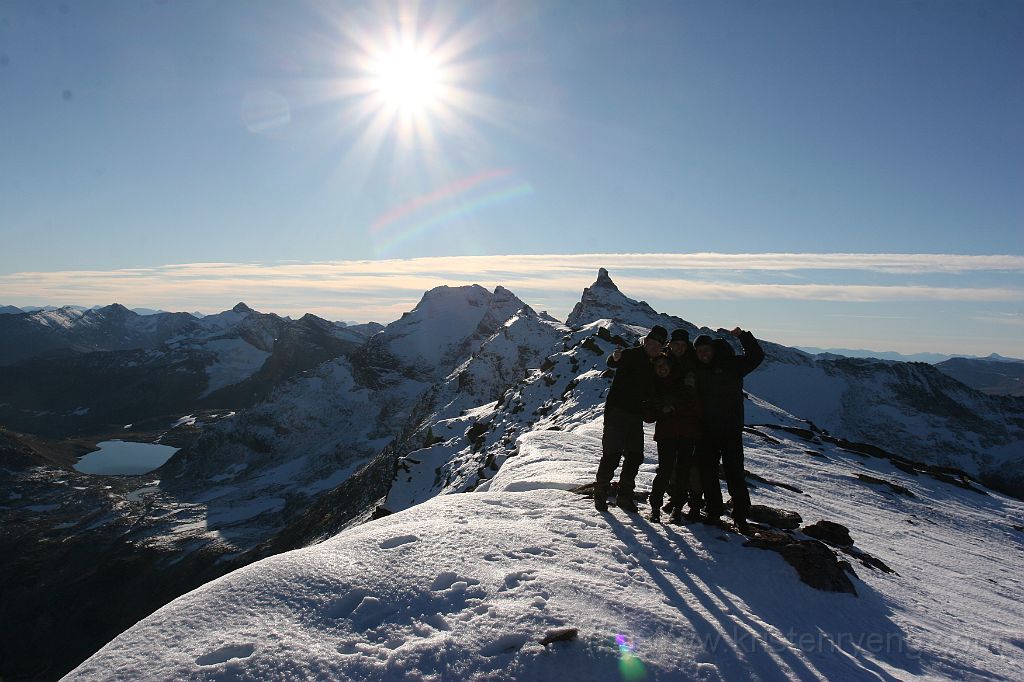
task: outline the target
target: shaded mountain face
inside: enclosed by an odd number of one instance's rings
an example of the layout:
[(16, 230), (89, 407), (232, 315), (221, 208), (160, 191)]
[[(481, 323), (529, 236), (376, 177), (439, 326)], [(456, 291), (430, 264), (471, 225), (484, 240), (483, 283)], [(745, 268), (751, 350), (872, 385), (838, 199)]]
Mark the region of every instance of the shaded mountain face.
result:
[[(25, 343), (40, 353), (12, 364), (0, 365), (0, 423), (14, 429), (56, 437), (114, 432), (126, 425), (163, 417), (168, 424), (189, 411), (218, 408), (235, 409), (252, 405), (267, 397), (275, 386), (288, 378), (341, 355), (366, 341), (360, 330), (340, 327), (310, 314), (295, 320), (259, 313), (240, 303), (232, 310), (198, 320), (187, 314), (167, 313), (142, 317), (118, 305), (86, 311), (67, 308), (15, 317), (13, 340), (5, 338), (4, 343)], [(32, 335), (43, 335), (48, 341), (33, 346)]]
[(1000, 395), (1024, 397), (1024, 362), (1007, 358), (997, 358), (980, 358), (976, 359), (954, 358), (935, 364), (938, 370), (964, 384), (989, 395)]
[(85, 310), (76, 307), (68, 306), (53, 310), (0, 316), (0, 366), (9, 365), (27, 358), (90, 352), (152, 348), (175, 336), (195, 332), (197, 320), (187, 313), (164, 313), (156, 315), (141, 316), (116, 303), (105, 307)]
[(752, 394), (813, 422), (817, 427), (835, 435), (876, 445), (916, 461), (960, 469), (1011, 495), (1024, 496), (1024, 399), (986, 395), (950, 378), (930, 364), (893, 362), (861, 358), (792, 357), (787, 360), (769, 353), (763, 366), (747, 378), (746, 387)]

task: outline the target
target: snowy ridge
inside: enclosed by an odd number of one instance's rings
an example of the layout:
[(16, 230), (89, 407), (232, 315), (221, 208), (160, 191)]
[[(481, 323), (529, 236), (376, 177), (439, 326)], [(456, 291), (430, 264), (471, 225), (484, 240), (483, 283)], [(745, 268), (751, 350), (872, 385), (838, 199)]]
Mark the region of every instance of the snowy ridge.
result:
[[(526, 305), (505, 288), (498, 286), (492, 294), (478, 285), (457, 287), (440, 286), (427, 292), (413, 311), (404, 314), (401, 319), (389, 325), (370, 341), (374, 346), (387, 352), (426, 376), (443, 377), (512, 316)], [(458, 343), (452, 345), (451, 339), (457, 339)]]
[[(748, 469), (788, 482), (803, 492), (756, 483), (755, 502), (795, 510), (808, 520), (829, 519), (849, 526), (857, 548), (881, 559), (895, 574), (856, 564), (855, 595), (818, 591), (802, 583), (779, 555), (743, 545), (743, 538), (702, 526), (677, 527), (655, 524), (618, 512), (599, 516), (588, 499), (565, 490), (590, 481), (600, 438), (600, 418), (566, 431), (534, 431), (520, 438), (518, 452), (479, 493), (436, 497), (401, 513), (348, 530), (319, 545), (273, 557), (241, 569), (176, 600), (118, 637), (66, 678), (72, 680), (143, 677), (166, 679), (235, 679), (550, 680), (691, 679), (736, 680), (1014, 678), (1024, 657), (1024, 641), (1015, 625), (1024, 619), (1019, 572), (1023, 536), (1009, 525), (1024, 520), (1024, 504), (995, 494), (984, 496), (926, 478), (913, 478), (882, 460), (868, 459), (825, 443), (786, 438), (775, 444), (747, 435)], [(857, 481), (863, 471), (901, 483), (913, 498)], [(575, 628), (575, 639), (545, 646), (538, 642), (547, 632)], [(648, 437), (647, 463), (641, 471), (640, 487), (651, 484), (653, 451)]]

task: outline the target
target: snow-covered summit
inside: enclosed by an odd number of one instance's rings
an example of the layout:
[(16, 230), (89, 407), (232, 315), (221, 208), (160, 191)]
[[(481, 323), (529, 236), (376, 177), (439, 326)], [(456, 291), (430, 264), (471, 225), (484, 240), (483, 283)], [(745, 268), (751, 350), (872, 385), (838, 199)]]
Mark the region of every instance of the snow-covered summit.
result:
[(425, 293), (415, 308), (388, 326), (370, 341), (374, 346), (385, 350), (406, 365), (416, 368), (424, 375), (442, 378), (526, 304), (506, 288), (499, 286), (492, 292), (478, 285), (456, 287), (440, 286)]

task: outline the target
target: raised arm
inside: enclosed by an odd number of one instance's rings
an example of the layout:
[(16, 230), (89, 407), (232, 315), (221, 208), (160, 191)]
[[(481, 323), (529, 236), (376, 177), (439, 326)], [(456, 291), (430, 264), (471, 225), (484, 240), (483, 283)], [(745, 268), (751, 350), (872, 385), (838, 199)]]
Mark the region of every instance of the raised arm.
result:
[(730, 332), (738, 338), (744, 351), (743, 355), (736, 358), (737, 369), (743, 377), (748, 374), (758, 367), (764, 359), (765, 355), (763, 349), (751, 332), (742, 330), (738, 327)]

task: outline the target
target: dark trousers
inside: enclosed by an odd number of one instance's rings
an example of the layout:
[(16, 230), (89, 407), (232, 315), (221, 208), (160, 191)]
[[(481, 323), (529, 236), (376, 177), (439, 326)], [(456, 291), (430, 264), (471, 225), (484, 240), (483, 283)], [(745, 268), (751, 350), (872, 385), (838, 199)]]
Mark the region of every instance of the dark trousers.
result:
[(658, 459), (658, 466), (651, 490), (650, 497), (650, 503), (653, 509), (660, 509), (665, 492), (668, 491), (671, 498), (679, 507), (687, 497), (687, 491), (691, 466), (695, 463), (694, 456), (695, 443), (692, 439), (678, 438), (665, 438), (657, 441)]
[(604, 427), (602, 439), (602, 455), (596, 477), (598, 494), (602, 489), (606, 491), (620, 462), (624, 459), (619, 481), (619, 496), (630, 497), (634, 489), (636, 476), (643, 461), (643, 448), (644, 442), (643, 421), (641, 415), (632, 413), (620, 408), (606, 406), (604, 418)]
[(706, 503), (706, 512), (709, 517), (716, 518), (723, 514), (724, 508), (718, 477), (719, 463), (721, 463), (733, 505), (733, 518), (745, 521), (751, 504), (745, 478), (741, 429), (712, 429), (707, 431), (697, 446), (697, 457), (703, 491)]
[(689, 503), (690, 512), (697, 512), (704, 506), (700, 471), (697, 461), (696, 449), (695, 448), (688, 466), (677, 466), (673, 472), (668, 488), (669, 500), (669, 508), (676, 510), (681, 510), (684, 504)]

